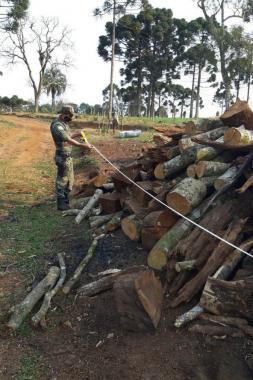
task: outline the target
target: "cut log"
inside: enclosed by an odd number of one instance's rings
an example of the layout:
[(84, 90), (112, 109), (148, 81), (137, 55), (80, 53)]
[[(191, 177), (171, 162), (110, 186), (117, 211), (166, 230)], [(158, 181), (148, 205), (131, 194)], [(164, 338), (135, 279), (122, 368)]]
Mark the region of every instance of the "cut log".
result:
[(103, 193), (103, 191), (99, 189), (97, 189), (94, 194), (90, 199), (86, 205), (79, 213), (76, 217), (75, 220), (77, 224), (80, 224), (83, 219), (87, 216), (92, 208), (98, 203), (99, 199)]
[(155, 144), (159, 145), (163, 145), (167, 143), (172, 141), (172, 138), (164, 136), (163, 134), (154, 134), (153, 136), (153, 140), (155, 143)]
[(205, 309), (216, 315), (222, 314), (223, 315), (244, 317), (249, 320), (253, 322), (253, 306), (252, 302), (253, 292), (253, 277), (244, 280), (236, 281), (226, 281), (213, 278), (209, 277), (207, 281), (206, 286), (206, 290), (203, 294), (201, 298), (200, 305)]
[(138, 186), (142, 187), (140, 188), (136, 186), (133, 186), (131, 190), (131, 194), (136, 200), (139, 204), (140, 206), (145, 207), (149, 204), (148, 203), (150, 200), (151, 199), (149, 195), (142, 190), (143, 189), (148, 192), (152, 192), (153, 184), (151, 181), (144, 181), (140, 182), (136, 182)]
[(206, 196), (207, 192), (207, 188), (202, 182), (197, 180), (193, 178), (188, 177), (179, 183), (171, 192), (167, 194), (166, 201), (168, 206), (184, 215), (188, 215), (195, 207), (199, 205)]
[[(208, 277), (213, 275), (217, 269), (218, 269), (233, 250), (233, 248), (221, 241), (213, 252), (200, 272), (181, 289), (178, 296), (172, 301), (171, 306), (175, 307), (185, 302), (189, 302), (201, 289), (205, 284)], [(229, 227), (224, 236), (224, 239), (232, 243), (236, 243), (237, 244), (240, 240), (240, 234), (247, 219), (242, 220), (242, 219), (231, 223)]]
[(253, 113), (250, 108), (247, 102), (245, 101), (237, 100), (220, 118), (223, 122), (226, 125), (234, 127), (238, 127), (242, 125), (243, 124), (244, 125), (246, 129), (251, 130), (253, 129)]
[(236, 338), (240, 338), (245, 336), (245, 334), (236, 328), (235, 327), (223, 326), (216, 326), (206, 325), (196, 324), (188, 329), (190, 330), (188, 331), (196, 333), (200, 333), (204, 335), (215, 336), (222, 336), (220, 337), (228, 336)]
[[(137, 201), (132, 197), (129, 198), (124, 201), (124, 209), (130, 211), (128, 212), (133, 213), (138, 217), (136, 218), (142, 219), (148, 214), (150, 213), (149, 206), (148, 208), (144, 207), (141, 207)], [(152, 208), (151, 211), (153, 210)]]
[(95, 230), (96, 237), (97, 236), (101, 236), (99, 235), (110, 233), (121, 227), (122, 212), (118, 212), (120, 213), (117, 213), (105, 224), (99, 228)]
[[(191, 230), (194, 226), (189, 222), (185, 220), (181, 219), (156, 243), (156, 244), (153, 248), (148, 255), (148, 263), (149, 267), (157, 270), (161, 270), (166, 267), (167, 262), (175, 247), (181, 239), (187, 235)], [(205, 203), (200, 206), (193, 211), (189, 217), (192, 221), (197, 221), (201, 218), (203, 210)]]
[(105, 185), (108, 180), (108, 176), (104, 174), (99, 174), (98, 176), (94, 177), (91, 181), (93, 185), (97, 188), (103, 187), (103, 185)]
[[(137, 162), (134, 162), (131, 166), (125, 167), (121, 167), (121, 169), (122, 173), (135, 182), (138, 178), (141, 170), (141, 164)], [(121, 174), (117, 172), (113, 174), (112, 175), (112, 181), (114, 184), (116, 190), (120, 192), (123, 190), (125, 190), (127, 186), (131, 185), (131, 182), (125, 177)]]
[(89, 218), (90, 227), (92, 228), (96, 228), (108, 222), (114, 215), (115, 214), (107, 214), (109, 215), (95, 216)]
[(120, 276), (128, 274), (135, 273), (146, 270), (146, 267), (142, 265), (138, 266), (134, 266), (121, 270), (120, 271), (107, 276), (103, 277), (98, 280), (85, 285), (79, 288), (77, 292), (79, 297), (92, 297), (96, 295), (106, 291), (112, 289), (115, 282), (119, 277)]
[(142, 223), (143, 222), (134, 215), (131, 215), (127, 217), (123, 219), (122, 218), (121, 225), (122, 229), (125, 235), (129, 237), (130, 240), (135, 241), (139, 241), (141, 236)]
[[(207, 146), (208, 147), (203, 147), (199, 149), (198, 148), (196, 159), (196, 161), (203, 161), (203, 160), (207, 161), (211, 160), (219, 155), (220, 152), (219, 149), (217, 149), (213, 147)], [(224, 137), (222, 137), (218, 139), (215, 141), (218, 143), (223, 143), (224, 141)]]
[(238, 172), (239, 168), (235, 166), (232, 166), (227, 170), (220, 176), (215, 180), (214, 185), (215, 189), (218, 190), (219, 190), (232, 183), (236, 177)]
[(117, 212), (121, 210), (122, 209), (121, 202), (121, 195), (117, 192), (112, 192), (114, 193), (109, 193), (101, 195), (99, 201), (99, 203), (101, 206), (103, 213), (108, 214), (112, 214)]
[(197, 149), (193, 147), (185, 151), (179, 156), (177, 156), (170, 160), (166, 162), (160, 164), (156, 166), (154, 173), (155, 177), (158, 179), (164, 179), (183, 170), (191, 164), (195, 163)]
[[(250, 135), (250, 131), (245, 130), (245, 128), (243, 125), (238, 128), (233, 128), (235, 127), (230, 128), (225, 132), (224, 137), (224, 143), (227, 144), (240, 144), (244, 142), (246, 144), (251, 142)], [(243, 138), (243, 137), (245, 136), (245, 142)]]
[(253, 328), (249, 325), (247, 320), (240, 318), (231, 317), (217, 316), (212, 315), (208, 314), (202, 314), (200, 318), (202, 320), (207, 320), (213, 323), (216, 323), (222, 325), (229, 325), (234, 326), (238, 328), (244, 332), (246, 334), (252, 337), (253, 337)]
[(216, 141), (206, 140), (195, 137), (191, 140), (199, 144), (207, 146), (216, 148), (217, 149), (221, 152), (225, 150), (244, 152), (248, 152), (252, 150), (253, 148), (253, 143), (242, 145), (241, 144), (237, 145), (231, 144), (227, 144), (220, 142)]
[(118, 278), (114, 285), (114, 292), (117, 309), (119, 314), (122, 327), (127, 330), (134, 331), (141, 331), (152, 330), (157, 328), (160, 320), (164, 290), (159, 280), (157, 279), (152, 271), (145, 271), (129, 275), (125, 275)]
[(65, 285), (62, 290), (65, 295), (67, 295), (79, 279), (84, 269), (87, 265), (93, 256), (95, 252), (98, 242), (98, 240), (104, 236), (105, 235), (101, 235), (101, 236), (95, 238), (92, 242), (88, 250), (87, 254), (84, 258), (80, 263), (76, 269), (74, 273), (70, 279), (69, 279)]
[(169, 210), (163, 210), (159, 211), (156, 211), (152, 212), (146, 216), (143, 220), (143, 226), (148, 227), (155, 227), (160, 228), (160, 227), (169, 229), (170, 228), (178, 221), (178, 218), (176, 214)]
[(205, 119), (200, 119), (196, 122), (191, 121), (187, 123), (186, 124), (185, 131), (186, 135), (191, 136), (201, 133), (206, 132), (210, 130), (215, 129), (222, 127), (224, 127), (224, 123), (218, 118), (203, 118)]
[(231, 164), (224, 163), (220, 162), (208, 161), (200, 161), (196, 166), (196, 173), (198, 178), (212, 176), (217, 176), (222, 174), (227, 170), (230, 168)]
[(59, 253), (58, 258), (60, 266), (60, 276), (58, 281), (55, 287), (51, 290), (46, 293), (42, 304), (38, 312), (32, 317), (32, 321), (35, 326), (39, 324), (40, 322), (41, 327), (46, 328), (46, 315), (51, 305), (51, 301), (52, 299), (57, 293), (63, 285), (64, 282), (66, 277), (66, 267), (64, 258), (63, 254)]
[(162, 236), (166, 234), (168, 230), (168, 228), (158, 227), (143, 227), (141, 231), (141, 239), (142, 247), (147, 250), (151, 250), (154, 246), (162, 237)]
[[(198, 135), (198, 138), (208, 139), (212, 140), (216, 140), (223, 136), (224, 132), (229, 128), (223, 126), (223, 127), (212, 130)], [(192, 141), (190, 137), (186, 138), (182, 138), (179, 142), (179, 148), (181, 153), (185, 150), (191, 148), (189, 147), (197, 146), (198, 148), (202, 146), (200, 146)]]
[(7, 325), (10, 329), (14, 330), (18, 329), (21, 324), (27, 315), (31, 312), (33, 308), (46, 292), (54, 286), (58, 278), (60, 273), (60, 269), (54, 266), (50, 268), (49, 272), (45, 278), (31, 291), (21, 303), (14, 307), (13, 313)]
[(195, 178), (196, 178), (196, 165), (194, 164), (190, 165), (189, 165), (186, 171), (188, 177)]

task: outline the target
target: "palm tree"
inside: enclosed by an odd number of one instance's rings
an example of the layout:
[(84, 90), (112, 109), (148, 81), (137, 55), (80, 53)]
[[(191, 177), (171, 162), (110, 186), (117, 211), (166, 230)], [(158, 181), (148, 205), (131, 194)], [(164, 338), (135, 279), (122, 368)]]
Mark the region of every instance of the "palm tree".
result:
[(65, 91), (67, 86), (67, 81), (66, 76), (55, 66), (53, 66), (45, 72), (45, 75), (43, 83), (43, 88), (45, 89), (48, 96), (51, 94), (52, 100), (52, 110), (54, 113), (55, 109), (55, 97), (58, 96), (62, 95)]

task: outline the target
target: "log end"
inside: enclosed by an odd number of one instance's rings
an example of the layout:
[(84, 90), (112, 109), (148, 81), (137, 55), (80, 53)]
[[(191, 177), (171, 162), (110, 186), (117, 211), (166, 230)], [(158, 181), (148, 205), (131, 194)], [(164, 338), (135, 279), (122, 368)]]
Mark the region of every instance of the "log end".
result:
[(164, 251), (163, 251), (158, 248), (156, 248), (154, 247), (150, 252), (148, 256), (148, 266), (153, 269), (160, 271), (161, 271), (166, 267), (167, 263), (167, 257)]
[(163, 169), (163, 164), (158, 164), (155, 169), (154, 172), (154, 174), (156, 178), (161, 180), (165, 179), (165, 175)]
[(200, 161), (196, 166), (195, 171), (198, 178), (202, 178), (204, 176), (205, 170), (205, 163), (204, 161)]
[(190, 213), (192, 209), (192, 208), (190, 204), (186, 198), (176, 192), (172, 192), (172, 193), (167, 194), (166, 201), (169, 207), (170, 207), (184, 215), (186, 215)]

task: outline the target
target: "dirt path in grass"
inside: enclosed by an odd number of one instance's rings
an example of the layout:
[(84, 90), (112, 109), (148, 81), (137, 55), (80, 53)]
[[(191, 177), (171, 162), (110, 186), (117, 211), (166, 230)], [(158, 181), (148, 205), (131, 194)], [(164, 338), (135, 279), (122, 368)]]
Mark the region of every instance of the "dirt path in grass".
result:
[[(165, 299), (161, 322), (157, 331), (150, 333), (130, 333), (122, 330), (114, 301), (113, 292), (107, 292), (91, 299), (76, 298), (74, 290), (68, 297), (57, 296), (47, 317), (48, 330), (36, 329), (32, 327), (29, 318), (14, 335), (6, 330), (7, 310), (25, 295), (43, 276), (51, 265), (57, 263), (56, 253), (65, 251), (68, 277), (72, 273), (89, 248), (90, 240), (87, 224), (75, 225), (72, 219), (63, 218), (56, 212), (54, 203), (44, 204), (44, 196), (53, 194), (54, 168), (52, 159), (54, 150), (49, 130), (49, 123), (10, 116), (6, 117), (0, 116), (0, 207), (5, 213), (0, 221), (0, 380), (172, 380), (249, 380), (253, 378), (253, 341), (247, 337), (240, 339), (218, 339), (196, 335), (185, 329), (176, 331), (173, 325), (175, 318), (191, 306), (173, 310), (169, 308), (167, 298)], [(146, 253), (140, 245), (127, 239), (120, 230), (100, 240), (94, 259), (83, 273), (80, 283), (90, 282), (96, 273), (106, 269), (146, 263)], [(140, 153), (142, 143), (133, 141), (118, 141), (107, 136), (104, 141), (94, 138), (98, 147), (105, 155), (116, 163), (135, 157)], [(28, 268), (32, 272), (36, 264), (40, 263), (39, 272), (28, 284), (21, 273), (22, 266), (16, 265), (18, 259), (25, 265), (35, 254), (39, 254)], [(12, 256), (16, 257), (6, 266), (1, 266), (1, 260)], [(106, 166), (98, 159), (99, 166), (105, 171)], [(17, 208), (20, 204), (27, 207)], [(32, 207), (32, 203), (41, 203)], [(44, 233), (45, 239), (40, 239)], [(5, 231), (1, 236), (1, 229)], [(80, 172), (78, 179), (82, 177)]]

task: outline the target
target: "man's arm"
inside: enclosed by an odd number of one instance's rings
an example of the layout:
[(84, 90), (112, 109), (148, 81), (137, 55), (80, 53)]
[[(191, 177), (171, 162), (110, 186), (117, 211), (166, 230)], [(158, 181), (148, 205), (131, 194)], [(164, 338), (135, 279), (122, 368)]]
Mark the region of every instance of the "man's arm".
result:
[(66, 140), (67, 143), (71, 145), (86, 149), (91, 149), (92, 147), (92, 145), (88, 143), (81, 143), (77, 141), (72, 138), (72, 134), (70, 138), (69, 136)]

